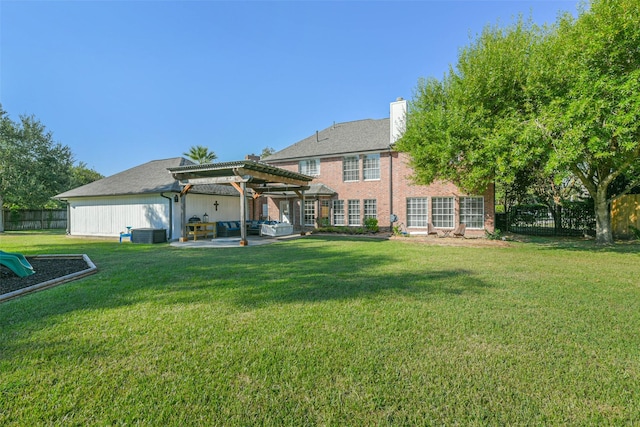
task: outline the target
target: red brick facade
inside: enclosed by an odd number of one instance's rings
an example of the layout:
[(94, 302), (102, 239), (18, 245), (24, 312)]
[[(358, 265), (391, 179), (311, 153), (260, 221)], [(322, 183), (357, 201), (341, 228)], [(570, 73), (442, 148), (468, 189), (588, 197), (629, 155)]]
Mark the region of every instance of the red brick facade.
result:
[[(397, 224), (410, 225), (407, 209), (408, 199), (419, 198), (422, 204), (426, 202), (428, 220), (432, 223), (434, 198), (449, 198), (447, 203), (453, 203), (453, 226), (435, 227), (444, 230), (449, 230), (460, 224), (460, 201), (463, 196), (478, 196), (483, 198), (483, 227), (467, 227), (466, 236), (484, 236), (485, 230), (494, 232), (494, 189), (492, 185), (483, 195), (467, 195), (450, 182), (435, 182), (428, 186), (414, 185), (411, 181), (412, 170), (408, 165), (408, 158), (406, 154), (392, 151), (381, 151), (379, 165), (380, 179), (365, 181), (363, 177), (363, 156), (353, 153), (359, 157), (359, 180), (348, 182), (343, 181), (343, 156), (320, 158), (320, 167), (319, 174), (312, 183), (321, 183), (337, 192), (333, 197), (306, 197), (307, 202), (313, 200), (315, 204), (315, 218), (321, 216), (320, 200), (344, 200), (345, 225), (349, 225), (348, 214), (348, 200), (360, 200), (360, 224), (364, 225), (364, 200), (376, 200), (377, 210), (376, 215), (381, 229), (389, 229), (391, 225), (391, 215), (395, 214), (398, 220)], [(300, 199), (296, 196), (286, 198), (268, 198), (268, 214), (262, 211), (262, 204), (266, 203), (264, 198), (256, 199), (253, 208), (253, 217), (268, 217), (275, 220), (280, 220), (279, 204), (281, 200), (289, 200), (291, 221), (295, 226), (301, 223)], [(268, 162), (274, 166), (300, 173), (298, 159)], [(426, 233), (427, 227), (414, 227), (408, 226), (406, 230), (413, 234)], [(333, 223), (332, 201), (330, 202), (329, 221)]]

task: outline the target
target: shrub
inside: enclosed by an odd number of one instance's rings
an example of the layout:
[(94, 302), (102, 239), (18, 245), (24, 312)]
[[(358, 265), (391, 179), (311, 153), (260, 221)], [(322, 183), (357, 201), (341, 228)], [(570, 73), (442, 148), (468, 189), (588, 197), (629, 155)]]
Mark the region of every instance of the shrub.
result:
[(375, 233), (379, 231), (378, 220), (375, 218), (366, 218), (364, 222), (365, 227), (369, 232), (373, 232)]

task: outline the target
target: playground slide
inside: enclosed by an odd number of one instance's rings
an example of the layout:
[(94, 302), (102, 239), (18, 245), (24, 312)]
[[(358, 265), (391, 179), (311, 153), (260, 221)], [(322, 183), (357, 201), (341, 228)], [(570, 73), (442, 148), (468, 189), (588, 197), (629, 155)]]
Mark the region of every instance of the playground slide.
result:
[(35, 273), (32, 266), (26, 259), (23, 255), (15, 253), (8, 253), (0, 250), (0, 264), (5, 265), (20, 277), (25, 277)]

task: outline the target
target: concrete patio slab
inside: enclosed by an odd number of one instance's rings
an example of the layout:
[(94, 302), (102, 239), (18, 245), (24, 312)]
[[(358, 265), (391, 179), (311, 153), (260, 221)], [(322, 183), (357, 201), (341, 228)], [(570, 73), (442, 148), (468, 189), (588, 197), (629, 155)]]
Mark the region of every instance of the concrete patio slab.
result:
[[(212, 239), (182, 242), (175, 241), (170, 243), (170, 246), (190, 248), (228, 248), (243, 247), (240, 243), (240, 237), (224, 237)], [(257, 246), (269, 244), (284, 240), (288, 240), (303, 237), (299, 234), (291, 234), (291, 235), (275, 237), (261, 236), (247, 236), (247, 246)]]

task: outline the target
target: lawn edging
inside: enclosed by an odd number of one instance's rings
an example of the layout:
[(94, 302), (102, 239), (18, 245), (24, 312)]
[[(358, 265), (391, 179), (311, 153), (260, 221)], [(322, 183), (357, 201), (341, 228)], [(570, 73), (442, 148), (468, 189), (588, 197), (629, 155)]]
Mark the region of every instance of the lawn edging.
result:
[(39, 255), (32, 257), (38, 259), (83, 259), (89, 268), (66, 275), (24, 288), (0, 295), (0, 303), (26, 294), (46, 289), (75, 280), (88, 276), (97, 272), (97, 267), (86, 254), (59, 254), (55, 255)]

